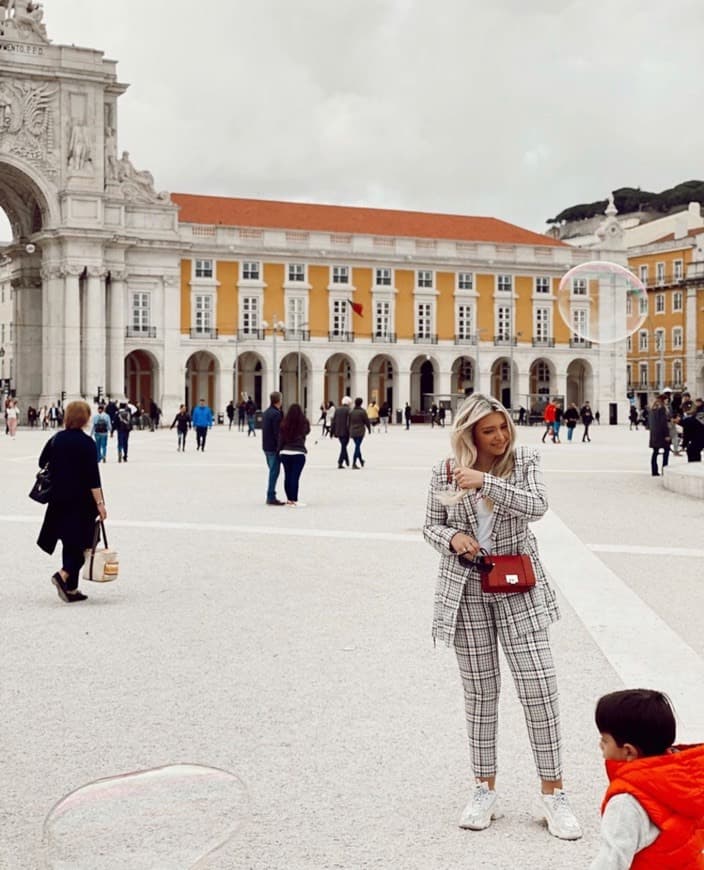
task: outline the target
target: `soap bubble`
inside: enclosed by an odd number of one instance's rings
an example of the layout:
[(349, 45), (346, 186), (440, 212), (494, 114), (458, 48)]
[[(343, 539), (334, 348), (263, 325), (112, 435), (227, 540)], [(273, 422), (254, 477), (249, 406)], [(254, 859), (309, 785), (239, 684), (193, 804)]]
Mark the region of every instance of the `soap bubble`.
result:
[(248, 816), (249, 805), (246, 787), (238, 777), (224, 770), (199, 765), (179, 764), (130, 773), (90, 783), (72, 792), (57, 803), (46, 818), (44, 828), (45, 866), (51, 870), (184, 870), (200, 870), (207, 867), (209, 860), (231, 840)]
[(624, 266), (606, 261), (594, 261), (581, 264), (569, 270), (561, 280), (558, 291), (558, 305), (561, 316), (575, 338), (586, 343), (610, 344), (624, 340), (641, 327), (648, 315), (648, 304), (646, 288), (641, 281)]

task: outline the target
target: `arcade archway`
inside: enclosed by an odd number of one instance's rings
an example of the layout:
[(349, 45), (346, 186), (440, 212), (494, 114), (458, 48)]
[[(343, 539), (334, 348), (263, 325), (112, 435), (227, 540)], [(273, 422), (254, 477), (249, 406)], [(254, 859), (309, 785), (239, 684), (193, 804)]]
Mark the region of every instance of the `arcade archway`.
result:
[(430, 409), (434, 401), (437, 367), (436, 363), (429, 355), (416, 357), (411, 366), (410, 390), (411, 394), (410, 403), (413, 411), (425, 412)]
[(217, 361), (213, 354), (206, 351), (198, 351), (190, 356), (186, 364), (185, 389), (184, 401), (189, 410), (196, 405), (201, 398), (205, 399), (207, 405), (212, 409), (217, 408), (217, 386), (218, 370)]
[(566, 403), (574, 403), (581, 408), (585, 401), (595, 402), (594, 392), (593, 373), (591, 365), (585, 360), (577, 359), (570, 362), (567, 371), (566, 394)]
[(344, 396), (351, 396), (353, 363), (350, 357), (342, 353), (336, 353), (326, 360), (324, 375), (324, 400), (326, 404), (331, 400), (337, 407)]
[[(233, 369), (233, 373), (236, 383), (235, 394), (238, 403), (249, 397), (252, 398), (257, 408), (262, 408), (264, 399), (263, 380), (264, 367), (263, 360), (260, 355), (251, 351), (240, 354)], [(266, 397), (266, 405), (268, 405), (268, 397)]]
[(372, 359), (369, 364), (368, 375), (367, 395), (368, 401), (375, 400), (380, 408), (386, 403), (392, 409), (398, 406), (394, 393), (397, 371), (393, 359), (385, 354), (379, 354)]
[(159, 370), (158, 363), (155, 357), (148, 351), (138, 349), (129, 353), (125, 361), (125, 396), (135, 404), (140, 404), (147, 410), (151, 399), (160, 404)]
[(456, 359), (453, 363), (451, 371), (451, 391), (453, 394), (466, 395), (477, 391), (476, 374), (476, 363), (471, 357), (461, 356)]

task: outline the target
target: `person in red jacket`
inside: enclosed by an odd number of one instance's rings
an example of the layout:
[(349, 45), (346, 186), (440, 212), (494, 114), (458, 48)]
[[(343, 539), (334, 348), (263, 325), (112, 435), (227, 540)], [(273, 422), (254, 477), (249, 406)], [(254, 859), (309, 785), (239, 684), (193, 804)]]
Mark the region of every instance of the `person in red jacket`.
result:
[(659, 691), (636, 689), (610, 693), (598, 700), (595, 716), (596, 724), (601, 736), (600, 744), (610, 782), (602, 804), (601, 847), (589, 870), (702, 870), (704, 863), (704, 744), (692, 746), (674, 746), (676, 728), (675, 717), (669, 698)]
[(542, 438), (542, 442), (545, 443), (545, 438), (549, 435), (554, 444), (555, 440), (555, 426), (557, 406), (554, 400), (550, 400), (545, 407), (543, 417), (546, 428)]

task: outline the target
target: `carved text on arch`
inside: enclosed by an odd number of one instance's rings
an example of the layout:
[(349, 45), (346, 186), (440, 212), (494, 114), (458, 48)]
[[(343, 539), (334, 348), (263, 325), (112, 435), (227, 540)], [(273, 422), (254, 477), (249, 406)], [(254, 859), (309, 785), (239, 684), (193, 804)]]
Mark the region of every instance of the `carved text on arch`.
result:
[(57, 168), (54, 150), (54, 124), (52, 104), (57, 89), (46, 83), (37, 85), (30, 82), (11, 80), (0, 80), (0, 153), (9, 153), (22, 158), (44, 170), (49, 175), (56, 174)]

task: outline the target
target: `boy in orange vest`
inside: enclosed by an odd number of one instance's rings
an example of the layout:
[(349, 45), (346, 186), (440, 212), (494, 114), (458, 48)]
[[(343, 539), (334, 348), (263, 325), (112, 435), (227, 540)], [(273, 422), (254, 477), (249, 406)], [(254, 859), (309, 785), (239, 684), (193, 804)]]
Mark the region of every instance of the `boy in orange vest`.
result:
[(704, 745), (673, 747), (676, 731), (675, 716), (667, 696), (658, 691), (638, 689), (620, 691), (605, 695), (597, 703), (595, 718), (601, 737), (600, 744), (610, 782), (602, 805), (601, 848), (589, 870), (704, 870)]

